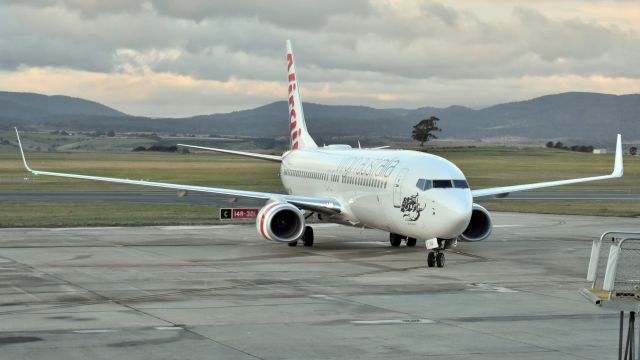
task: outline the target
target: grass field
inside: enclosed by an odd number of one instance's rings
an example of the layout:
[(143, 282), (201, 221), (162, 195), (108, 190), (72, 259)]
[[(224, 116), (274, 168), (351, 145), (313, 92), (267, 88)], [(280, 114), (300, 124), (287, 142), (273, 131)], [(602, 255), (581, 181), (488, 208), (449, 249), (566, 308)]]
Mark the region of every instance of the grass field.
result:
[[(278, 164), (233, 156), (208, 153), (180, 154), (119, 152), (38, 152), (30, 150), (27, 155), (33, 168), (45, 170), (186, 184), (275, 192), (283, 192), (278, 175)], [(439, 150), (433, 152), (450, 160), (459, 166), (467, 176), (472, 188), (480, 188), (606, 174), (612, 170), (614, 156), (588, 154), (541, 148), (504, 148), (488, 147)], [(83, 226), (165, 224), (208, 224), (217, 222), (217, 206), (166, 204), (168, 205), (130, 203), (114, 204), (27, 203), (23, 204), (2, 202), (0, 208), (0, 227), (27, 226)], [(0, 191), (23, 190), (46, 191), (68, 190), (83, 191), (105, 190), (134, 191), (140, 187), (41, 176), (31, 177), (23, 170), (18, 151), (15, 147), (0, 144)], [(572, 214), (587, 214), (613, 216), (640, 216), (640, 203), (628, 201), (508, 201), (488, 199), (478, 201), (492, 210)], [(625, 176), (620, 179), (554, 188), (550, 190), (560, 190), (640, 192), (640, 158), (625, 156)]]
[(68, 227), (91, 226), (124, 226), (165, 225), (169, 224), (176, 225), (211, 224), (218, 223), (218, 216), (219, 208), (215, 206), (186, 204), (165, 204), (115, 203), (53, 203), (31, 202), (24, 203), (8, 202), (3, 202), (0, 211), (0, 227)]

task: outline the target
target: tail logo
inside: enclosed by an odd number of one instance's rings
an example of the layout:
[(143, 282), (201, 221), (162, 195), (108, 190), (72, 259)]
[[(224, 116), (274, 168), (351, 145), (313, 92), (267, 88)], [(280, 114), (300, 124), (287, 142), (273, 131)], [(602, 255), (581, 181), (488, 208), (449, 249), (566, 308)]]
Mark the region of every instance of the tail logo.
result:
[(288, 68), (288, 83), (289, 81), (288, 90), (288, 102), (289, 106), (290, 128), (290, 133), (291, 149), (294, 150), (298, 149), (299, 145), (299, 139), (302, 133), (302, 129), (298, 127), (297, 116), (295, 109), (295, 98), (294, 94), (297, 89), (295, 69), (296, 68), (292, 69), (293, 61), (293, 55), (290, 53), (287, 54)]

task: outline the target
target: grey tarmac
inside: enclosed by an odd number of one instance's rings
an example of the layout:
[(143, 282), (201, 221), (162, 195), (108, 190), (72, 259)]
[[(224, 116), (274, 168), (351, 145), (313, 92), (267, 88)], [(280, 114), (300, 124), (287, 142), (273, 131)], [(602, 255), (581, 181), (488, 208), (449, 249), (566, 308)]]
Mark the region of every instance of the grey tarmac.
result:
[(448, 254), (445, 269), (425, 267), (426, 252), (422, 246), (391, 248), (386, 233), (326, 224), (315, 224), (316, 242), (312, 248), (288, 246), (261, 240), (252, 225), (49, 229), (0, 229), (0, 359), (424, 359), (591, 359), (614, 358), (617, 353), (618, 312), (596, 307), (577, 294), (583, 285), (592, 240), (607, 230), (640, 230), (639, 219), (504, 213), (496, 213), (494, 234), (486, 242), (462, 243)]

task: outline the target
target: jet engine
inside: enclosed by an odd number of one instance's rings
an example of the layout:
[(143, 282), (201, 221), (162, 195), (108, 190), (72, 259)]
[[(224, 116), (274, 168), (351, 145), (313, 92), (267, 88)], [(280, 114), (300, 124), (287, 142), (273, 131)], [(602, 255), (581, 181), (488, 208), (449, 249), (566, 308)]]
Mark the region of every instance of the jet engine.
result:
[(268, 204), (261, 209), (258, 214), (256, 224), (258, 232), (267, 240), (283, 242), (289, 242), (297, 240), (301, 237), (305, 229), (305, 219), (301, 210), (288, 203), (277, 202)]
[(492, 221), (489, 212), (483, 207), (477, 204), (473, 204), (471, 219), (469, 224), (463, 233), (459, 237), (460, 240), (470, 242), (481, 241), (487, 238), (492, 233)]

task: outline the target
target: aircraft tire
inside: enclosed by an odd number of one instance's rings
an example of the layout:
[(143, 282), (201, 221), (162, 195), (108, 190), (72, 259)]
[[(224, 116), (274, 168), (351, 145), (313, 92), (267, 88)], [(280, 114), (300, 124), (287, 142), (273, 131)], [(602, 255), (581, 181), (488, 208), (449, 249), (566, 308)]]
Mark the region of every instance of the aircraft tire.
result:
[(406, 245), (409, 247), (414, 247), (416, 245), (417, 241), (417, 239), (409, 237), (406, 240)]
[(437, 267), (441, 268), (444, 267), (445, 263), (445, 254), (441, 252), (437, 254), (436, 255), (435, 260), (436, 258), (436, 263)]
[(314, 235), (313, 228), (310, 226), (306, 226), (305, 229), (303, 236), (301, 240), (302, 240), (305, 247), (309, 247), (313, 246), (314, 240)]
[(288, 243), (288, 246), (292, 247), (296, 247), (298, 243), (298, 241), (296, 240), (294, 241), (292, 241)]
[(427, 266), (430, 267), (430, 268), (435, 266), (436, 261), (435, 257), (435, 253), (433, 252), (429, 252), (427, 256)]
[(400, 235), (392, 233), (390, 233), (390, 238), (389, 236), (391, 246), (394, 247), (399, 247), (401, 243), (402, 239), (402, 238)]

